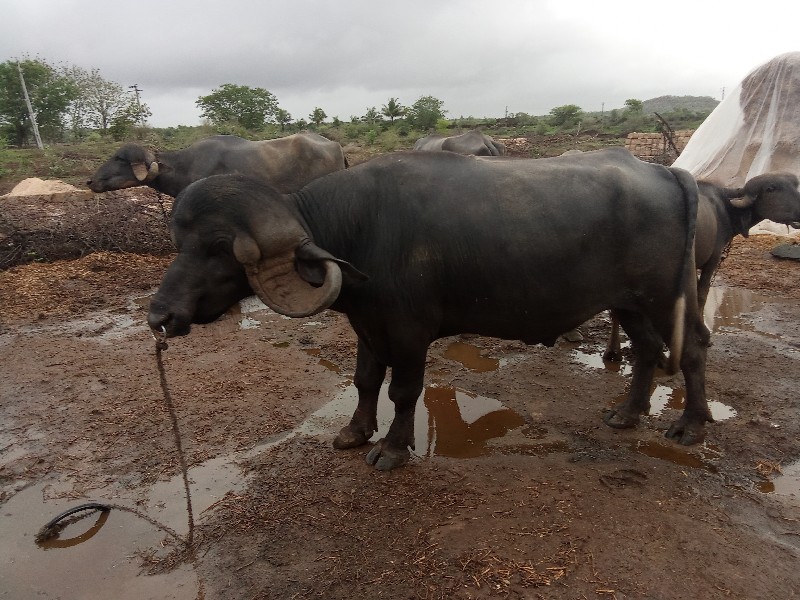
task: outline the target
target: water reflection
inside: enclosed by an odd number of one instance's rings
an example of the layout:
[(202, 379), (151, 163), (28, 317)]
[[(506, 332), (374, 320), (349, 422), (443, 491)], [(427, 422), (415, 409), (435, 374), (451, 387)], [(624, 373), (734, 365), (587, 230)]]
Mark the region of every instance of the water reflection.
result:
[(776, 338), (781, 337), (773, 331), (768, 330), (768, 324), (755, 317), (755, 313), (763, 309), (767, 302), (778, 302), (778, 301), (742, 288), (712, 287), (709, 292), (703, 314), (706, 325), (713, 332), (723, 332), (735, 330), (757, 332), (763, 335)]
[[(458, 458), (475, 457), (487, 454), (487, 442), (492, 439), (503, 437), (508, 431), (524, 425), (524, 418), (516, 412), (504, 407), (497, 401), (483, 396), (472, 396), (463, 391), (447, 387), (428, 387), (423, 394), (423, 403), (427, 417), (424, 452), (428, 456), (437, 455)], [(417, 452), (422, 451), (418, 445)]]
[[(573, 360), (586, 367), (594, 369), (604, 369), (625, 376), (632, 374), (632, 367), (631, 363), (624, 359), (621, 361), (610, 361), (603, 359), (603, 351), (599, 351), (592, 353), (588, 353), (578, 349), (572, 351), (570, 355)], [(623, 345), (630, 345), (628, 343)]]
[[(685, 406), (685, 388), (673, 388), (663, 385), (656, 385), (652, 391), (650, 400), (651, 408), (649, 414), (655, 416), (662, 414), (667, 409), (678, 410), (682, 411)], [(735, 409), (720, 402), (711, 400), (713, 401), (708, 401), (709, 408), (715, 421), (722, 421), (733, 418), (737, 416)]]
[(719, 452), (712, 447), (704, 444), (691, 449), (671, 443), (663, 444), (658, 442), (637, 440), (632, 445), (631, 449), (640, 454), (670, 462), (677, 465), (716, 473), (718, 470), (711, 460), (719, 456)]
[[(80, 529), (80, 524), (74, 522), (62, 532), (62, 539), (53, 539), (38, 547), (34, 542), (35, 533), (55, 515), (75, 504), (75, 499), (44, 499), (46, 484), (42, 483), (20, 491), (4, 503), (0, 529), (0, 597), (12, 599), (33, 598), (112, 598), (116, 600), (136, 600), (168, 597), (174, 600), (196, 600), (198, 591), (197, 575), (190, 565), (182, 565), (168, 573), (146, 576), (141, 576), (141, 560), (134, 550), (141, 548), (161, 549), (165, 534), (151, 524), (132, 514), (120, 511), (102, 513), (89, 530), (67, 539), (63, 537), (74, 528)], [(67, 546), (69, 551), (52, 551)], [(91, 512), (86, 516), (94, 518)]]
[(800, 461), (782, 467), (780, 474), (770, 480), (757, 483), (756, 486), (760, 492), (774, 494), (782, 497), (785, 501), (794, 506), (800, 507)]
[(443, 354), (443, 357), (460, 363), (465, 367), (476, 372), (487, 372), (497, 370), (500, 365), (499, 359), (488, 358), (481, 355), (481, 349), (476, 346), (459, 341), (455, 341), (450, 344)]
[[(105, 510), (100, 512), (95, 523), (83, 533), (70, 538), (61, 538), (60, 533), (40, 542), (37, 539), (36, 544), (43, 549), (48, 550), (59, 548), (67, 548), (76, 546), (87, 541), (96, 535), (107, 521), (110, 513), (109, 511)], [(72, 527), (78, 521), (95, 515), (90, 513), (65, 522), (66, 526)]]
[[(424, 456), (443, 456), (455, 458), (477, 457), (491, 452), (490, 441), (498, 439), (524, 424), (524, 418), (495, 399), (470, 393), (453, 387), (428, 386), (418, 400), (415, 416), (415, 453)], [(309, 435), (328, 436), (346, 423), (356, 406), (358, 394), (355, 386), (351, 384), (332, 401), (310, 416), (295, 432)], [(378, 431), (372, 439), (378, 439), (385, 436), (394, 417), (394, 405), (388, 397), (388, 385), (384, 384), (381, 389), (378, 405)]]

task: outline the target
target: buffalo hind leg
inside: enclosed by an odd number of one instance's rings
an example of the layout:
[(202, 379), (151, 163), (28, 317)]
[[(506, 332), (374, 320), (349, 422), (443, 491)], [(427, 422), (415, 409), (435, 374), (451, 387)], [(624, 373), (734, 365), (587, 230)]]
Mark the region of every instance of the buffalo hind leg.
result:
[(622, 361), (619, 320), (613, 309), (612, 311), (609, 311), (611, 322), (611, 332), (608, 340), (606, 349), (603, 354), (603, 359), (614, 362), (618, 362)]
[(334, 448), (339, 449), (353, 448), (365, 444), (377, 430), (377, 405), (381, 386), (385, 378), (387, 367), (379, 362), (363, 342), (358, 340), (357, 361), (354, 379), (354, 384), (358, 392), (358, 404), (349, 424), (340, 430), (333, 442)]
[(390, 470), (406, 464), (410, 459), (409, 447), (414, 448), (414, 419), (416, 403), (422, 392), (424, 375), (425, 359), (425, 351), (420, 356), (410, 360), (405, 360), (393, 366), (391, 382), (389, 386), (389, 396), (395, 406), (395, 416), (385, 437), (379, 440), (368, 454), (365, 461), (379, 470)]
[(656, 366), (661, 352), (662, 342), (649, 320), (644, 315), (631, 311), (618, 310), (616, 315), (630, 340), (633, 353), (632, 379), (627, 399), (606, 413), (603, 420), (609, 426), (615, 428), (632, 428), (640, 422), (640, 415), (649, 413), (650, 407), (650, 390)]
[(693, 315), (691, 309), (687, 306), (687, 331), (681, 356), (680, 366), (684, 377), (686, 389), (686, 401), (684, 410), (680, 418), (672, 424), (665, 434), (669, 438), (683, 445), (691, 445), (703, 441), (705, 434), (705, 424), (713, 420), (707, 401), (705, 391), (705, 372), (707, 349), (710, 344), (710, 334), (702, 320), (702, 315)]

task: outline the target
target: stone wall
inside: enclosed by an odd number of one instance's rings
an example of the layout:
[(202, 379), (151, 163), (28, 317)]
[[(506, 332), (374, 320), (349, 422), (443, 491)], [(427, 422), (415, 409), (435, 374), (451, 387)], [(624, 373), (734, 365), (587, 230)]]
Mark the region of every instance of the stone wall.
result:
[[(664, 164), (671, 164), (678, 156), (662, 133), (633, 133), (628, 134), (624, 146), (635, 155), (642, 160)], [(678, 150), (682, 152), (695, 130), (680, 130), (674, 132), (673, 140)]]

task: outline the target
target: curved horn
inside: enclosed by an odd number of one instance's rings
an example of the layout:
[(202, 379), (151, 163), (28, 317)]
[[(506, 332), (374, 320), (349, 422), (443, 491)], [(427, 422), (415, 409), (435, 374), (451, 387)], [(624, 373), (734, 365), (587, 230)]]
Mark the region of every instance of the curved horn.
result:
[(131, 163), (131, 167), (136, 178), (140, 182), (153, 180), (159, 173), (159, 167), (157, 161), (152, 161), (148, 168), (143, 162)]
[(144, 163), (132, 163), (131, 166), (134, 175), (139, 182), (143, 181), (147, 178), (148, 174), (148, 170)]
[(756, 201), (757, 197), (749, 194), (744, 195), (739, 197), (731, 198), (730, 202), (732, 206), (742, 209), (751, 207)]
[(332, 260), (323, 260), (325, 272), (324, 281), (320, 287), (315, 287), (301, 278), (295, 268), (295, 249), (291, 248), (278, 255), (259, 260), (253, 264), (244, 264), (249, 283), (260, 300), (280, 314), (291, 317), (304, 317), (316, 314), (329, 307), (337, 298), (341, 290), (342, 276), (340, 267)]

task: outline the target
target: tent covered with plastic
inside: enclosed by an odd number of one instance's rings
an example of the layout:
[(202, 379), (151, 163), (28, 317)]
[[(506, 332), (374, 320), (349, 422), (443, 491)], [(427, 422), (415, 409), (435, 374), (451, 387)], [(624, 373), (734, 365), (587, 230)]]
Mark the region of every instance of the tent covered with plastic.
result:
[[(800, 52), (790, 52), (780, 55), (752, 70), (732, 92), (712, 112), (697, 130), (673, 165), (687, 170), (698, 179), (704, 179), (726, 187), (742, 187), (748, 179), (764, 173), (787, 171), (800, 177)], [(763, 221), (751, 229), (751, 233), (772, 233), (800, 238), (800, 232), (771, 221)], [(799, 254), (794, 246), (786, 257)]]
[(800, 51), (781, 55), (753, 70), (714, 110), (693, 135), (685, 148), (673, 165), (688, 170), (699, 179), (706, 179), (723, 186), (740, 187), (748, 178), (771, 171), (789, 171), (800, 175)]
[[(727, 187), (741, 187), (750, 178), (767, 172), (786, 171), (800, 176), (800, 51), (780, 55), (751, 71), (743, 80), (714, 110), (693, 135), (683, 151), (673, 165), (688, 170), (698, 179), (703, 179)], [(771, 224), (766, 227), (773, 233), (788, 234), (786, 225)]]

